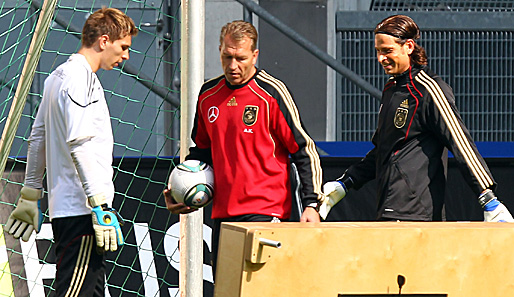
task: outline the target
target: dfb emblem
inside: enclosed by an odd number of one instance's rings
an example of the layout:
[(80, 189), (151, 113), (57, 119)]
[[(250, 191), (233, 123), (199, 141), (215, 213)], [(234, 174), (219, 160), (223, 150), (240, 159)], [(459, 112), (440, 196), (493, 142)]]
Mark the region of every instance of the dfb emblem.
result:
[(259, 108), (260, 107), (256, 106), (247, 105), (244, 110), (243, 117), (243, 123), (244, 121), (245, 125), (250, 126), (254, 125), (257, 119), (257, 116)]
[(399, 129), (404, 127), (405, 124), (407, 120), (408, 113), (408, 109), (400, 107), (398, 107), (394, 118), (394, 123), (395, 127)]
[(408, 99), (404, 99), (401, 103), (399, 107), (397, 108), (396, 113), (394, 119), (394, 123), (395, 127), (399, 129), (404, 127), (405, 124), (407, 120), (409, 104)]

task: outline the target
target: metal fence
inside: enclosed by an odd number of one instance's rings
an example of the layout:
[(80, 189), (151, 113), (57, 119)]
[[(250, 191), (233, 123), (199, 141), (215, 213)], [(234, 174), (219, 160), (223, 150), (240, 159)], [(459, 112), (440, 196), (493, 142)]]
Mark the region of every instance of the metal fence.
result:
[[(426, 49), (429, 60), (429, 66), (453, 87), (458, 108), (475, 141), (498, 142), (507, 142), (514, 141), (514, 21), (514, 14), (507, 12), (426, 12), (402, 12), (412, 17), (418, 24), (422, 31), (419, 43)], [(340, 61), (372, 84), (381, 89), (388, 78), (376, 60), (373, 29), (375, 25), (387, 16), (397, 12), (338, 12), (337, 19), (338, 41), (338, 57)], [(379, 103), (368, 94), (356, 87), (342, 76), (338, 76), (338, 95), (339, 101), (337, 105), (338, 120), (337, 141), (369, 141), (376, 127)]]
[(442, 11), (440, 10), (449, 11), (514, 11), (514, 2), (511, 0), (469, 0), (465, 1), (461, 0), (373, 0), (370, 6), (370, 10), (375, 11), (389, 11), (393, 10), (398, 11), (419, 11), (423, 10), (430, 11)]

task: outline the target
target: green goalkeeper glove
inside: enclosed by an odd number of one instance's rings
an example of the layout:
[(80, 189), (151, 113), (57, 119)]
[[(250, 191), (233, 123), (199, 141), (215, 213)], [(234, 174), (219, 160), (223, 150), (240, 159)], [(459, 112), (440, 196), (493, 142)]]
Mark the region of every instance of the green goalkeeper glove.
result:
[(6, 231), (17, 239), (21, 237), (23, 241), (27, 242), (34, 230), (38, 233), (41, 227), (43, 219), (39, 201), (42, 197), (43, 191), (40, 189), (35, 189), (23, 186), (20, 192), (21, 197), (18, 201), (17, 206), (10, 215), (4, 227)]
[(116, 251), (118, 247), (124, 245), (124, 238), (120, 226), (123, 226), (124, 222), (122, 218), (115, 209), (108, 207), (108, 206), (103, 195), (95, 195), (89, 199), (92, 209), (92, 221), (96, 239), (97, 245), (99, 248), (105, 251)]

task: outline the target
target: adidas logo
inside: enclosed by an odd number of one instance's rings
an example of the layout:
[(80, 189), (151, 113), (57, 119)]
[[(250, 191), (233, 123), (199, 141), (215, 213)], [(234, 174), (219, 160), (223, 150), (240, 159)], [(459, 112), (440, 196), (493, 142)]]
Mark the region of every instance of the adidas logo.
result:
[(236, 99), (237, 98), (233, 97), (228, 101), (227, 106), (236, 106), (238, 105), (236, 101)]

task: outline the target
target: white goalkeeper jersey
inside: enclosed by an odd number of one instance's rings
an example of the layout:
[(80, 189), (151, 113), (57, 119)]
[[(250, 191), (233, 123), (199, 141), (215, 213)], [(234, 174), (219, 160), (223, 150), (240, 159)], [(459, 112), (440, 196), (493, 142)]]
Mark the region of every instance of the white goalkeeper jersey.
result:
[[(113, 144), (113, 138), (108, 107), (105, 99), (103, 87), (84, 56), (80, 54), (74, 54), (54, 71), (50, 75), (45, 81), (43, 96), (32, 130), (29, 140), (28, 159), (25, 182), (26, 187), (41, 188), (45, 165), (47, 170), (47, 183), (49, 195), (49, 219), (90, 214), (91, 210), (86, 197), (104, 193), (110, 206), (114, 196), (112, 160)], [(72, 158), (72, 152), (79, 157)]]

